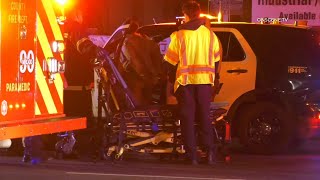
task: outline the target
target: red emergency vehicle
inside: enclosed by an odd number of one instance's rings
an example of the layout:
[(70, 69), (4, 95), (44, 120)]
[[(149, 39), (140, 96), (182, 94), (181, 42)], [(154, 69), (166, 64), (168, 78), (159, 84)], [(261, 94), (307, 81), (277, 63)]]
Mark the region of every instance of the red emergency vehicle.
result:
[(65, 79), (63, 73), (65, 68), (64, 61), (64, 38), (66, 34), (63, 32), (64, 22), (66, 18), (64, 11), (65, 10), (66, 0), (7, 0), (0, 1), (1, 13), (0, 25), (1, 29), (0, 42), (0, 80), (1, 84), (0, 99), (1, 106), (0, 123), (0, 140), (16, 138), (67, 131), (86, 128), (86, 117), (75, 118), (65, 117), (63, 105), (63, 92), (65, 85)]

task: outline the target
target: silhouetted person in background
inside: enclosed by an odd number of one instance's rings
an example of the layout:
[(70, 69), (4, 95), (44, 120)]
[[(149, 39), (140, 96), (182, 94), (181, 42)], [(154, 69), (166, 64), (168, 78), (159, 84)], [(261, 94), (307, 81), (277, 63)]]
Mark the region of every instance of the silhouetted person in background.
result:
[(129, 28), (126, 33), (120, 51), (120, 57), (119, 55), (120, 64), (119, 69), (135, 98), (135, 99), (139, 105), (148, 105), (152, 104), (152, 94), (155, 87), (160, 82), (162, 75), (162, 68), (163, 58), (160, 52), (160, 48), (158, 44), (151, 39), (141, 34), (137, 33), (139, 26), (138, 22), (134, 20), (129, 20), (126, 23), (130, 24)]
[(66, 81), (68, 85), (65, 89), (65, 114), (73, 116), (85, 116), (89, 119), (92, 118), (92, 102), (91, 91), (92, 85), (94, 81), (94, 73), (93, 68), (90, 62), (90, 58), (78, 52), (77, 47), (77, 42), (81, 39), (89, 36), (88, 29), (84, 22), (83, 12), (80, 7), (74, 9), (67, 14), (67, 21), (65, 24), (65, 28), (68, 36), (65, 40), (66, 45), (65, 54), (65, 70), (64, 74)]

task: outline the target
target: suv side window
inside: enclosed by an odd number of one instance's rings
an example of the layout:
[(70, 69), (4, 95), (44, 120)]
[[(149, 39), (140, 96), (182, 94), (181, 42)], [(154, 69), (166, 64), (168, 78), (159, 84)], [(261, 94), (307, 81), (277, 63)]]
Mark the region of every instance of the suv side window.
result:
[(223, 60), (221, 61), (229, 62), (242, 61), (244, 60), (246, 56), (245, 53), (238, 40), (233, 33), (229, 32), (215, 32), (216, 36), (217, 35), (221, 42), (223, 50)]

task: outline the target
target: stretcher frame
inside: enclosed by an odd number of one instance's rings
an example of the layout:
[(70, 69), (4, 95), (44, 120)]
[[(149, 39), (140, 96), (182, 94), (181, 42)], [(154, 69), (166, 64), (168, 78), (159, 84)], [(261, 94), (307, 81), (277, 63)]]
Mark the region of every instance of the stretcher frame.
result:
[[(104, 159), (121, 160), (125, 152), (133, 151), (140, 153), (175, 155), (186, 154), (181, 138), (180, 121), (176, 113), (176, 105), (160, 104), (155, 104), (148, 106), (137, 106), (133, 97), (126, 83), (117, 69), (113, 61), (106, 52), (104, 57), (95, 59), (94, 64), (95, 73), (97, 73), (98, 77), (98, 123), (103, 136), (101, 140), (101, 152)], [(217, 103), (211, 103), (210, 119), (214, 133), (215, 141), (214, 141), (218, 154), (226, 160), (230, 160), (229, 148), (227, 148), (231, 141), (230, 132), (230, 125), (225, 118), (226, 110)], [(106, 113), (106, 117), (102, 116), (103, 109)], [(201, 148), (199, 147), (199, 153)]]

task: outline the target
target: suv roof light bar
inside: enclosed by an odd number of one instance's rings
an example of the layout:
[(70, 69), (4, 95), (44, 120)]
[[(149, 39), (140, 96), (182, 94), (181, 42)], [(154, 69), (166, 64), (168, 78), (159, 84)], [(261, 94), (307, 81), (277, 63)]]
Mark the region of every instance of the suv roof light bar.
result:
[[(205, 14), (201, 13), (200, 16), (201, 17), (205, 17), (212, 21), (217, 20), (219, 20), (219, 16), (221, 16), (221, 15), (220, 11), (218, 16), (213, 16), (209, 14)], [(184, 16), (178, 16), (177, 15), (176, 20), (183, 20), (184, 18)]]
[[(209, 22), (221, 22), (221, 17), (222, 17), (220, 12), (219, 11), (218, 16), (213, 16), (209, 14), (205, 14), (201, 13), (200, 16), (201, 17), (205, 17), (211, 21)], [(176, 19), (176, 23), (179, 24), (183, 23), (183, 22), (185, 18), (184, 16), (177, 16)]]
[(296, 26), (308, 26), (308, 21), (306, 20), (297, 20), (299, 21), (295, 21), (294, 24)]

